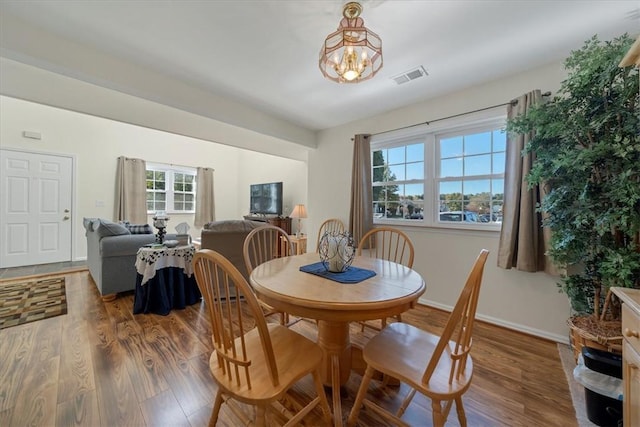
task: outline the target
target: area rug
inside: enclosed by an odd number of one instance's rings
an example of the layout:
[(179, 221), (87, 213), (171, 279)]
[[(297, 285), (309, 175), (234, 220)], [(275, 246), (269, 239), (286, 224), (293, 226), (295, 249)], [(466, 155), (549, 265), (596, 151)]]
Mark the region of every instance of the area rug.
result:
[(598, 427), (589, 420), (586, 413), (586, 409), (584, 387), (575, 380), (573, 375), (573, 371), (576, 366), (572, 349), (567, 344), (558, 344), (558, 349), (561, 361), (569, 387), (576, 415), (577, 422), (579, 427)]
[(6, 328), (67, 313), (67, 308), (64, 277), (35, 280), (12, 283), (0, 284), (0, 329)]

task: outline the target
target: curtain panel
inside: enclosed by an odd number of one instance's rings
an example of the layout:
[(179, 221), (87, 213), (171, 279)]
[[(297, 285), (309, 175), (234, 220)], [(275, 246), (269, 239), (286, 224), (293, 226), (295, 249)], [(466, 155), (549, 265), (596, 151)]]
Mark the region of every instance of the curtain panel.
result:
[[(526, 272), (546, 271), (552, 274), (556, 274), (552, 263), (545, 254), (546, 250), (549, 246), (550, 230), (542, 227), (542, 215), (537, 210), (537, 206), (545, 194), (544, 186), (535, 186), (530, 189), (526, 178), (535, 160), (535, 153), (521, 154), (529, 141), (534, 137), (535, 133), (528, 134), (511, 134), (507, 135), (503, 219), (499, 244), (497, 266), (506, 269), (514, 268)], [(521, 96), (509, 104), (507, 110), (509, 120), (521, 115), (525, 115), (533, 106), (542, 103), (542, 95), (540, 90), (535, 90)]]
[(115, 218), (118, 221), (128, 221), (135, 224), (146, 224), (148, 221), (147, 217), (146, 196), (146, 162), (141, 159), (137, 159), (120, 156), (117, 160), (116, 185)]
[(197, 227), (204, 227), (205, 224), (209, 222), (215, 221), (214, 179), (214, 169), (208, 168), (198, 167), (196, 177), (196, 199), (194, 225)]
[(350, 210), (349, 221), (349, 230), (353, 237), (355, 242), (359, 242), (363, 235), (368, 231), (373, 228), (373, 215), (371, 165), (370, 138), (370, 134), (357, 134), (354, 139), (354, 143), (352, 169), (352, 180)]

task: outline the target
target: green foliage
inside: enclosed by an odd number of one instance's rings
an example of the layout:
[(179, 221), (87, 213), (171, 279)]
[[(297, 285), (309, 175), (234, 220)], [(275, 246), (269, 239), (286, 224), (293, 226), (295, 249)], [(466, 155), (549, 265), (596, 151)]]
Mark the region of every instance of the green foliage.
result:
[(527, 179), (531, 185), (543, 185), (550, 191), (538, 208), (549, 215), (544, 224), (552, 230), (552, 239), (549, 254), (557, 265), (578, 271), (563, 278), (562, 288), (570, 298), (575, 311), (589, 314), (600, 301), (593, 301), (594, 296), (604, 295), (610, 286), (640, 287), (640, 122), (638, 69), (634, 67), (619, 68), (618, 64), (633, 42), (631, 37), (624, 35), (611, 41), (601, 43), (596, 36), (585, 42), (582, 49), (572, 52), (564, 63), (569, 75), (552, 100), (536, 107), (526, 116), (509, 121), (507, 131), (518, 133), (536, 132), (525, 152), (535, 154), (535, 160)]

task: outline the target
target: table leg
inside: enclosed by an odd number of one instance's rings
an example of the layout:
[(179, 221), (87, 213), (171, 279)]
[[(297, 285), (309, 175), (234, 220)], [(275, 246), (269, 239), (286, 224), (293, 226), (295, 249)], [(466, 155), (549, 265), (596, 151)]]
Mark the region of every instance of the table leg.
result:
[(325, 358), (321, 372), (324, 384), (332, 387), (334, 418), (336, 426), (342, 426), (342, 414), (341, 407), (340, 386), (345, 384), (348, 381), (351, 369), (351, 347), (348, 322), (338, 322), (318, 320), (318, 344), (323, 350)]

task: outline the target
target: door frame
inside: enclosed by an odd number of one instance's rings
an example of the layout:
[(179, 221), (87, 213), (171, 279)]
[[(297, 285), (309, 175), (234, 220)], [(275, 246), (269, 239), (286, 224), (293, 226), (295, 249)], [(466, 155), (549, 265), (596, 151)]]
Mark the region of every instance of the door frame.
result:
[(13, 147), (1, 147), (0, 150), (5, 151), (9, 151), (30, 154), (44, 155), (48, 156), (63, 157), (71, 159), (71, 221), (71, 261), (78, 261), (76, 239), (78, 234), (77, 229), (77, 219), (78, 217), (76, 213), (77, 207), (77, 187), (76, 183), (77, 179), (76, 172), (77, 168), (76, 155), (72, 154), (29, 149), (24, 149)]

